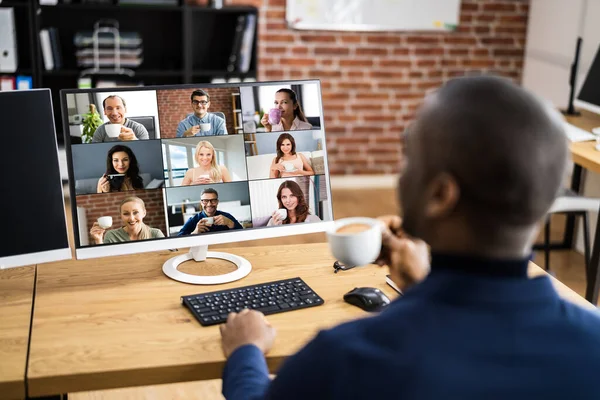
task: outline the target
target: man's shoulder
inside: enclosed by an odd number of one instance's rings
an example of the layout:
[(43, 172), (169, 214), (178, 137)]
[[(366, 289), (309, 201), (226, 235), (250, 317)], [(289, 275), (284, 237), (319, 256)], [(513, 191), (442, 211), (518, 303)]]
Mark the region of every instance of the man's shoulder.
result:
[(219, 210), (217, 210), (217, 215), (222, 215), (226, 217), (231, 219), (235, 219), (235, 217), (229, 213)]
[(137, 128), (143, 128), (145, 129), (144, 125), (136, 121), (127, 118), (125, 124), (123, 124), (127, 127), (132, 129)]

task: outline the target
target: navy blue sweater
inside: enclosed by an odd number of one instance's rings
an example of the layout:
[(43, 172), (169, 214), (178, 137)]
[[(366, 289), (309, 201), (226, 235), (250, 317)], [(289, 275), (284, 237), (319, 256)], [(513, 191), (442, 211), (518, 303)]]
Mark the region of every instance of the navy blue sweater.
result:
[(223, 394), (228, 400), (243, 399), (470, 399), (500, 400), (513, 399), (600, 399), (600, 312), (583, 309), (560, 298), (547, 277), (528, 279), (526, 275), (528, 260), (504, 261), (437, 255), (432, 255), (432, 273), (421, 283), (409, 289), (377, 316), (353, 321), (319, 333), (308, 345), (285, 361), (274, 380), (270, 381), (264, 357), (256, 346), (247, 345), (237, 349), (227, 361), (223, 376)]
[[(200, 220), (207, 217), (204, 211), (202, 211), (190, 218), (188, 220), (181, 229), (178, 233), (177, 236), (189, 235), (195, 230), (196, 226)], [(231, 214), (217, 210), (214, 216), (222, 215), (230, 220), (234, 223), (234, 227), (230, 229), (225, 225), (213, 225), (209, 228), (208, 232), (224, 231), (227, 230), (243, 229), (242, 225)]]

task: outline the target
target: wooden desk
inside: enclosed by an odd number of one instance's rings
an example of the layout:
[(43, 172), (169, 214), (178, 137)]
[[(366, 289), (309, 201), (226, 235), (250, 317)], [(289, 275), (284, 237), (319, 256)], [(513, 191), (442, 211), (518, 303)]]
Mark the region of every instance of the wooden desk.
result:
[(35, 270), (34, 266), (14, 268), (0, 271), (0, 399), (21, 399), (25, 397), (25, 380), (27, 357), (34, 286)]
[[(573, 162), (575, 164), (572, 176), (571, 189), (580, 194), (583, 168), (600, 174), (600, 151), (595, 149), (596, 142), (589, 141), (587, 142), (570, 143), (570, 150)], [(594, 242), (592, 246), (591, 256), (587, 281), (585, 298), (594, 304), (598, 304), (598, 299), (600, 288), (600, 211), (599, 211)], [(566, 120), (570, 123), (582, 129), (590, 131), (595, 127), (600, 127), (600, 115), (595, 114), (581, 109), (581, 116), (567, 116)], [(572, 248), (574, 225), (574, 217), (569, 215), (565, 229), (565, 237), (563, 243), (563, 247)]]
[[(271, 371), (275, 371), (284, 358), (298, 350), (320, 329), (330, 327), (343, 321), (368, 315), (359, 309), (344, 302), (341, 296), (356, 286), (375, 286), (393, 298), (393, 292), (385, 283), (386, 268), (371, 266), (333, 274), (333, 260), (325, 243), (299, 245), (234, 248), (227, 250), (245, 257), (254, 265), (251, 274), (242, 280), (224, 285), (200, 287), (172, 281), (161, 273), (162, 262), (175, 253), (161, 252), (83, 261), (67, 261), (39, 267), (34, 319), (29, 361), (28, 382), (30, 396), (37, 396), (80, 391), (220, 378), (224, 364), (218, 326), (202, 327), (178, 301), (181, 295), (234, 287), (299, 276), (326, 300), (323, 306), (268, 316), (278, 333), (276, 343), (267, 360)], [(558, 290), (571, 300), (589, 307), (593, 307), (564, 285), (557, 283)], [(531, 274), (545, 274), (540, 268), (531, 264)]]

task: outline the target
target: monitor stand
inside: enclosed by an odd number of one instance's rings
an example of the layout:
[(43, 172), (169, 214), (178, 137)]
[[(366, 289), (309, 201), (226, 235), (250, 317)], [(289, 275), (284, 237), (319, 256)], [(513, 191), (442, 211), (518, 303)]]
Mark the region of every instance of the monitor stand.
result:
[[(166, 261), (163, 265), (163, 272), (170, 278), (185, 283), (207, 285), (220, 284), (235, 281), (248, 275), (251, 271), (252, 267), (250, 262), (246, 259), (242, 257), (228, 253), (222, 252), (208, 252), (208, 245), (191, 247), (189, 253), (173, 257)], [(225, 260), (237, 265), (237, 270), (232, 272), (220, 275), (203, 276), (188, 274), (180, 271), (176, 268), (182, 263), (192, 259), (198, 262), (203, 262), (208, 258), (216, 258)]]

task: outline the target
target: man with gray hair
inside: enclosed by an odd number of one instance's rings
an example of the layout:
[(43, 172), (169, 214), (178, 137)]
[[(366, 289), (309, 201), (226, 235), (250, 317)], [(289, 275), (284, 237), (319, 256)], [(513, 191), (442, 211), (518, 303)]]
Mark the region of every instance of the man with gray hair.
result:
[[(103, 100), (103, 107), (104, 113), (110, 121), (99, 126), (93, 134), (92, 142), (127, 141), (149, 139), (149, 134), (145, 127), (141, 124), (125, 117), (126, 109), (126, 105), (125, 101), (121, 96), (115, 95), (110, 95)], [(120, 125), (120, 130), (118, 136), (112, 137), (107, 134), (107, 126), (112, 124)]]

